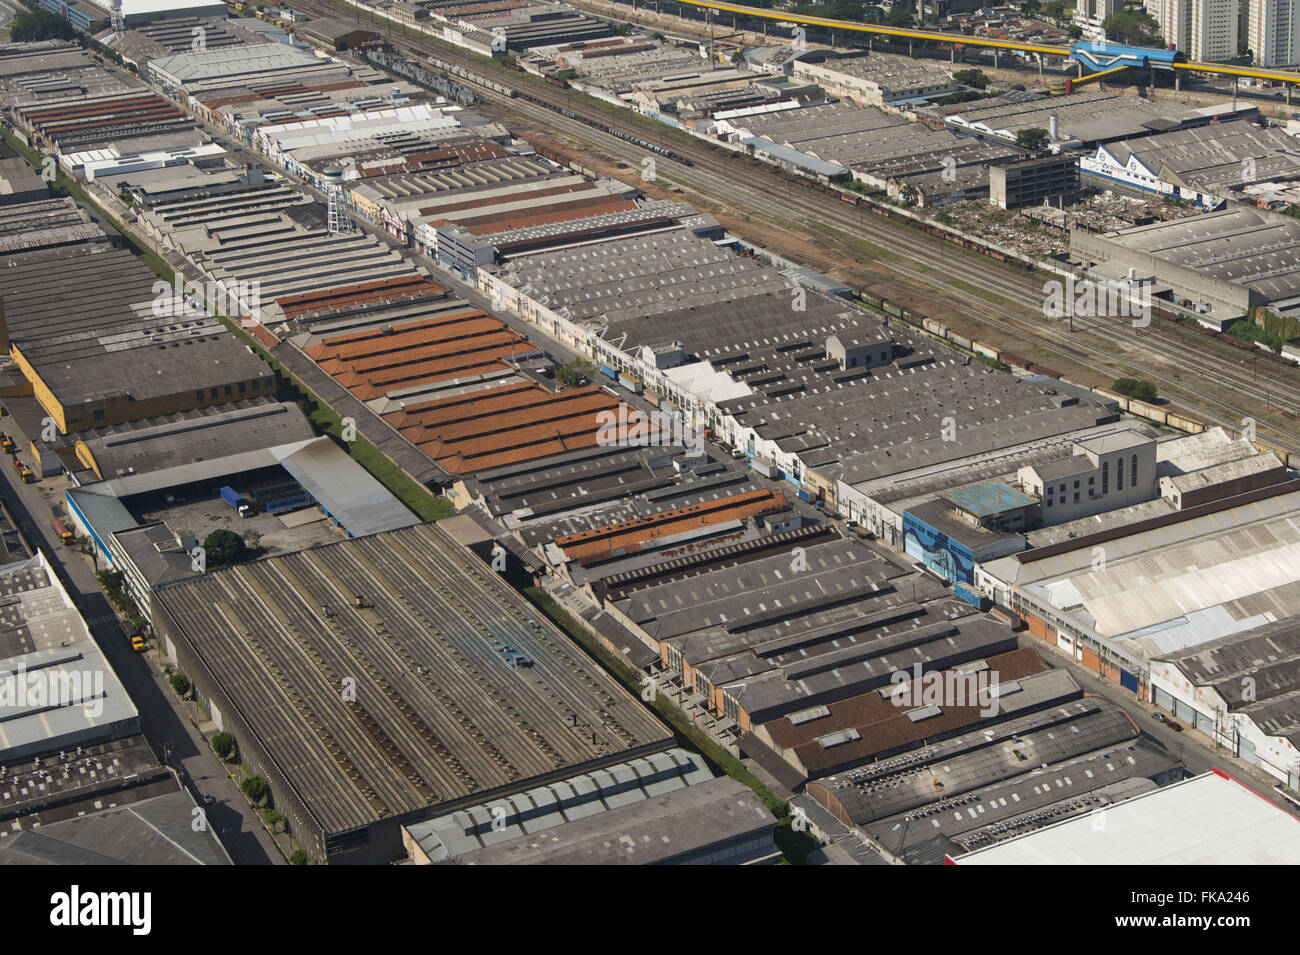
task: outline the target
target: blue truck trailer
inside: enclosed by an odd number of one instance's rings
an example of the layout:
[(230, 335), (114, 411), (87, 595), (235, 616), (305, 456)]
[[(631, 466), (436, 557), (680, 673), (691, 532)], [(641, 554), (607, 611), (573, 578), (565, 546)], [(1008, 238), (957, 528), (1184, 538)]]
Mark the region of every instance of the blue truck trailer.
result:
[(220, 490), (220, 495), (222, 499), (238, 512), (240, 517), (247, 517), (252, 511), (252, 505), (241, 495), (232, 488), (228, 486), (223, 486)]

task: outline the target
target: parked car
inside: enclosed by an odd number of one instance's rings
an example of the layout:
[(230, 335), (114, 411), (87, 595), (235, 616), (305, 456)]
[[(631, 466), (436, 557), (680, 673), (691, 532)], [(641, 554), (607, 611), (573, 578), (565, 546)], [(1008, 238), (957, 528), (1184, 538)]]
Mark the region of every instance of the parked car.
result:
[(1152, 713), (1152, 718), (1160, 722), (1164, 723), (1168, 723), (1168, 718), (1161, 712), (1157, 711)]
[(1180, 724), (1173, 720), (1166, 719), (1165, 722), (1166, 726), (1176, 732), (1182, 732), (1183, 728)]

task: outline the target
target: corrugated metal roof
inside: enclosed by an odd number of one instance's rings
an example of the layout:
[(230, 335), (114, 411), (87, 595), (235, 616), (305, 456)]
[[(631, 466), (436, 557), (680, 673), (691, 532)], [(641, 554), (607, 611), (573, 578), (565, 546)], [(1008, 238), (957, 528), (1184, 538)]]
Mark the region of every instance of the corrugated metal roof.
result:
[(1091, 815), (1083, 815), (956, 859), (962, 865), (1273, 865), (1300, 863), (1300, 821), (1218, 770), (1128, 800), (1105, 809), (1105, 825), (1099, 828)]
[(792, 148), (780, 145), (770, 140), (760, 137), (750, 137), (740, 142), (757, 152), (767, 153), (783, 161), (821, 175), (833, 176), (849, 172), (844, 166), (824, 161)]
[(282, 467), (331, 515), (354, 537), (362, 536), (416, 525), (421, 521), (363, 468), (329, 438), (322, 435), (281, 460)]

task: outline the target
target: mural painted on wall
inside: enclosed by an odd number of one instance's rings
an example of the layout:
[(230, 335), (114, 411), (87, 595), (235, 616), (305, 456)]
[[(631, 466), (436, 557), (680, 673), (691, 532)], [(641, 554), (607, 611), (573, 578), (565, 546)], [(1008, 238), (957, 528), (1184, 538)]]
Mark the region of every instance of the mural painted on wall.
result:
[(907, 554), (938, 573), (949, 581), (974, 584), (974, 557), (969, 550), (907, 512), (904, 516), (904, 549)]

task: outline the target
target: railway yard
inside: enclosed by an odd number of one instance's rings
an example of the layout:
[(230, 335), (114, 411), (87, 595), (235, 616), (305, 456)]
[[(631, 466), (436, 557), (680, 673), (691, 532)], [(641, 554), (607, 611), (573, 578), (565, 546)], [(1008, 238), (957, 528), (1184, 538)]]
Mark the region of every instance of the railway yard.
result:
[[(1043, 316), (1044, 283), (1055, 277), (1049, 273), (1008, 267), (946, 241), (811, 190), (807, 180), (777, 172), (764, 163), (679, 135), (671, 137), (672, 151), (690, 160), (690, 166), (663, 156), (656, 160), (657, 181), (643, 186), (648, 194), (675, 195), (663, 182), (682, 188), (698, 206), (719, 214), (756, 243), (809, 264), (870, 293), (901, 304), (920, 315), (936, 317), (968, 338), (982, 340), (1074, 379), (1097, 385), (1138, 374), (1155, 382), (1166, 397), (1195, 418), (1239, 430), (1245, 417), (1256, 421), (1256, 434), (1282, 448), (1300, 447), (1300, 376), (1292, 366), (1255, 361), (1252, 353), (1207, 338), (1196, 330), (1156, 318), (1149, 327), (1134, 328), (1129, 321), (1106, 318), (1075, 322), (1072, 330)], [(603, 129), (620, 125), (618, 113), (535, 83), (513, 98), (481, 85), (477, 89), (504, 121), (519, 117), (549, 135), (562, 134), (587, 163), (598, 167), (600, 155), (638, 167), (648, 152)], [(418, 56), (435, 49), (440, 59), (480, 73), (484, 68), (469, 55), (407, 33), (395, 42)], [(365, 17), (346, 4), (313, 0), (304, 7), (365, 22)], [(806, 240), (795, 245), (772, 236), (773, 224)]]

